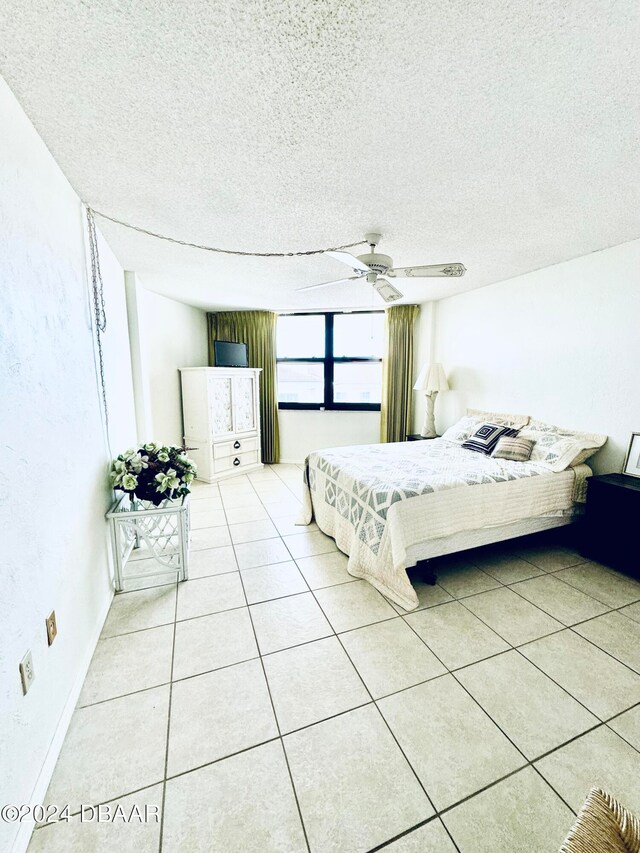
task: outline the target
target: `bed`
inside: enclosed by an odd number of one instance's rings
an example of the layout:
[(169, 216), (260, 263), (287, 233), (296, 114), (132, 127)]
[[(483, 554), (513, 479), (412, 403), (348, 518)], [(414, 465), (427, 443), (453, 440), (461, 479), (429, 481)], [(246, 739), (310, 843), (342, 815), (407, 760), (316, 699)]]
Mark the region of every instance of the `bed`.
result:
[(576, 464), (555, 473), (539, 462), (513, 462), (464, 449), (459, 442), (440, 438), (434, 440), (336, 448), (311, 453), (306, 461), (301, 522), (308, 525), (313, 519), (324, 533), (334, 538), (339, 549), (349, 555), (348, 572), (369, 582), (383, 594), (407, 610), (414, 610), (419, 603), (406, 571), (418, 561), (571, 523), (581, 510), (591, 469), (586, 464)]

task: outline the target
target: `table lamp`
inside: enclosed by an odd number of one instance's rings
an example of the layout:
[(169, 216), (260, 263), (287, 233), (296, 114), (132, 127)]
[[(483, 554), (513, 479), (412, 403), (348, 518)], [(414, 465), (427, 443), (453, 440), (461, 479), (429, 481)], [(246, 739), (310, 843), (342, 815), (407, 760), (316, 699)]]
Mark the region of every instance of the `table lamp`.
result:
[(426, 412), (424, 425), (421, 434), (422, 438), (433, 438), (437, 437), (434, 418), (434, 411), (435, 399), (439, 391), (449, 390), (449, 385), (441, 363), (432, 363), (424, 365), (414, 386), (414, 390), (424, 391), (426, 398)]

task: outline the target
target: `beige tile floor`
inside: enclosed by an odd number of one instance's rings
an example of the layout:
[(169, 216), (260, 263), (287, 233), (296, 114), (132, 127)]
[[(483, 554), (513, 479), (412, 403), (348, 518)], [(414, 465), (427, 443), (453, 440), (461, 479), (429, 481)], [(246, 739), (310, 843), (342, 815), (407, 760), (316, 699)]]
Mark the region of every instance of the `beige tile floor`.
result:
[(591, 785), (599, 784), (640, 815), (640, 582), (583, 559), (558, 536), (527, 538), (433, 562), (440, 581), (434, 588), (415, 579), (420, 608), (409, 614), (345, 571), (347, 559), (317, 527), (296, 527), (301, 477), (300, 466), (279, 465), (210, 486), (196, 484), (191, 502), (192, 538), (189, 581), (127, 591), (114, 599), (48, 792), (47, 803), (100, 804), (127, 816), (133, 808), (156, 807), (160, 819), (142, 823), (69, 821), (36, 829), (29, 850), (49, 853), (96, 852), (300, 851), (350, 853), (380, 849), (426, 853), (552, 853), (558, 849)]

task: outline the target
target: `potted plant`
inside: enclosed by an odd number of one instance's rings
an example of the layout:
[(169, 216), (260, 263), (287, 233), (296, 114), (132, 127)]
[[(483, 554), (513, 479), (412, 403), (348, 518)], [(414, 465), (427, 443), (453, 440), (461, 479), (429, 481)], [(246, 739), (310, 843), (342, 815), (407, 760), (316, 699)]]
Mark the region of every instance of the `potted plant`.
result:
[(113, 461), (110, 474), (113, 487), (128, 494), (133, 508), (140, 502), (149, 502), (156, 507), (163, 505), (163, 501), (179, 498), (190, 493), (190, 486), (197, 472), (195, 463), (188, 457), (184, 448), (150, 442), (136, 449), (131, 448), (122, 453)]

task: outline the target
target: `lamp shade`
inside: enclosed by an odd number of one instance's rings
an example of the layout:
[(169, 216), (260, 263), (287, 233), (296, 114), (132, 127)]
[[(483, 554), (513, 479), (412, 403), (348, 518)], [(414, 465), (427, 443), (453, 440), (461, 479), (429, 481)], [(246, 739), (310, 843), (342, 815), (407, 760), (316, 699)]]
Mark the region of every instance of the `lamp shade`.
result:
[(449, 390), (449, 386), (447, 380), (443, 367), (441, 363), (433, 363), (429, 364), (425, 364), (422, 369), (414, 386), (414, 390), (419, 390), (429, 394), (433, 392), (437, 392)]

